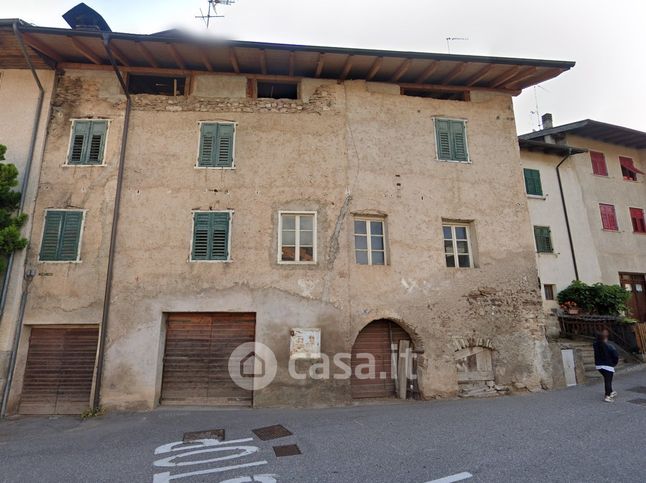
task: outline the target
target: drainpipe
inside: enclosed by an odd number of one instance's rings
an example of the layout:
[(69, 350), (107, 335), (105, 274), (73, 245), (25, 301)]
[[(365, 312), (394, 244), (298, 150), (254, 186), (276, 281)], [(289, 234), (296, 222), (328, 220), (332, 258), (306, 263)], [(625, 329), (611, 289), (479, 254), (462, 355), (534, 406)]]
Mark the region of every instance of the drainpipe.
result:
[(568, 159), (572, 156), (572, 151), (570, 147), (568, 154), (560, 161), (556, 167), (557, 176), (559, 189), (564, 215), (568, 237), (569, 244), (572, 257), (573, 266), (575, 275), (575, 278), (578, 282), (579, 276), (578, 269), (573, 241), (571, 231), (567, 209), (566, 204), (562, 183), (561, 177), (559, 169), (562, 164)]
[[(18, 25), (18, 21), (14, 21), (13, 26), (14, 34), (17, 40), (22, 53), (30, 69), (39, 92), (33, 124), (31, 137), (23, 179), (21, 185), (21, 197), (19, 207), (21, 213), (24, 208), (26, 196), (26, 192), (28, 185), (37, 138), (38, 128), (40, 121), (42, 107), (44, 96), (44, 89), (28, 54), (20, 31)], [(0, 319), (4, 312), (8, 290), (9, 280), (13, 265), (14, 257), (13, 252), (9, 257), (6, 269), (3, 278), (2, 291), (0, 294)]]
[[(27, 51), (22, 35), (19, 29), (19, 21), (14, 21), (13, 26), (13, 31), (19, 45), (22, 54), (31, 72), (39, 92), (38, 96), (27, 158), (21, 186), (21, 197), (18, 212), (22, 213), (26, 201), (27, 191), (38, 133), (44, 96), (44, 89)], [(0, 418), (6, 417), (7, 404), (15, 368), (18, 347), (21, 335), (24, 315), (29, 285), (34, 276), (33, 272), (25, 270), (24, 284), (21, 296), (9, 363), (0, 409)], [(2, 290), (0, 294), (0, 319), (4, 313), (8, 291), (9, 279), (13, 268), (14, 254), (12, 253), (9, 257), (3, 279)]]
[(117, 180), (109, 246), (108, 261), (100, 333), (97, 351), (97, 362), (93, 402), (92, 406), (95, 411), (100, 407), (100, 393), (103, 371), (107, 333), (113, 277), (115, 251), (116, 247), (117, 228), (120, 212), (121, 195), (123, 183), (124, 165), (131, 107), (131, 100), (124, 80), (110, 49), (110, 33), (103, 33), (103, 44), (118, 81), (126, 98), (126, 103), (119, 161)]

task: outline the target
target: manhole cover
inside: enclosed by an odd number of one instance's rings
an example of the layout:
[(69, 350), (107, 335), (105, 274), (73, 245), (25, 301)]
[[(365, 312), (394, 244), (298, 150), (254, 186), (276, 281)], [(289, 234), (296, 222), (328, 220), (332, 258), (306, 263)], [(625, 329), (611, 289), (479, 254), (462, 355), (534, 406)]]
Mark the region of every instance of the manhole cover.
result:
[(646, 386), (638, 386), (628, 389), (628, 391), (633, 392), (644, 394), (646, 394)]
[(635, 399), (627, 401), (630, 403), (642, 405), (646, 406), (646, 399), (643, 399), (639, 398), (641, 399)]
[(273, 449), (275, 453), (276, 457), (280, 457), (297, 455), (301, 454), (301, 452), (297, 445), (293, 444), (292, 445), (274, 446)]
[(183, 442), (187, 442), (204, 439), (215, 439), (223, 442), (225, 435), (225, 429), (214, 429), (210, 430), (184, 433)]
[(252, 430), (255, 435), (260, 439), (264, 441), (274, 439), (280, 438), (292, 435), (293, 434), (282, 425), (274, 425), (272, 426), (265, 427)]

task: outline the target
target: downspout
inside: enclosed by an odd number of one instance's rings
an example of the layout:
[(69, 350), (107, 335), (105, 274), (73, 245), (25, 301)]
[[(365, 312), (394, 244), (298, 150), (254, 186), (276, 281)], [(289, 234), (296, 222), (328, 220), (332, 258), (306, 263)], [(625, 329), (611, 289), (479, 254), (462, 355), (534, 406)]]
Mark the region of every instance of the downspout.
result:
[(117, 229), (119, 219), (121, 196), (123, 183), (124, 165), (131, 107), (131, 100), (123, 77), (116, 64), (110, 48), (110, 33), (103, 33), (103, 44), (118, 81), (126, 98), (126, 105), (125, 109), (118, 171), (110, 239), (107, 270), (99, 342), (97, 350), (97, 363), (94, 387), (94, 394), (92, 407), (96, 410), (100, 407), (100, 392), (102, 380), (110, 305), (116, 245)]
[(568, 154), (560, 161), (556, 167), (557, 176), (559, 189), (564, 215), (568, 237), (569, 244), (571, 252), (575, 278), (578, 282), (579, 279), (578, 267), (577, 264), (576, 257), (568, 215), (561, 177), (559, 169), (562, 164), (568, 159), (572, 156), (572, 151), (570, 147)]
[[(13, 31), (19, 45), (22, 54), (31, 72), (39, 92), (38, 96), (27, 158), (21, 186), (21, 197), (18, 212), (22, 214), (26, 201), (27, 191), (38, 133), (44, 96), (44, 89), (27, 51), (23, 38), (18, 26), (19, 21), (14, 21), (13, 26)], [(21, 296), (9, 363), (0, 410), (0, 418), (5, 418), (8, 399), (15, 369), (18, 347), (22, 332), (23, 321), (29, 285), (34, 276), (25, 272), (25, 280)], [(3, 279), (0, 297), (0, 320), (4, 312), (8, 292), (9, 280), (13, 268), (14, 254), (12, 253), (9, 257)]]
[[(13, 22), (13, 30), (19, 45), (21, 51), (30, 69), (39, 92), (38, 96), (36, 113), (34, 118), (30, 143), (23, 178), (21, 185), (21, 197), (19, 207), (21, 213), (24, 208), (26, 197), (26, 192), (28, 185), (37, 138), (39, 124), (40, 124), (41, 113), (44, 96), (44, 89), (34, 67), (24, 44), (23, 38), (18, 26), (18, 21)], [(13, 252), (9, 257), (6, 270), (3, 276), (2, 291), (0, 294), (0, 319), (4, 312), (8, 290), (9, 280), (13, 265), (14, 257)]]

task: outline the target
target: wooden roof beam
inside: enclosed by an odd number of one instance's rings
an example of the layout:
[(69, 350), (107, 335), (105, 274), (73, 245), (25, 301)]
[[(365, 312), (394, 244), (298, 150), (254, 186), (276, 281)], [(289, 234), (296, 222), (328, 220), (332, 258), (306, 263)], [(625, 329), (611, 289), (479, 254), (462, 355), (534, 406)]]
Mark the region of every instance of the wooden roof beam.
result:
[(112, 54), (115, 58), (117, 60), (124, 66), (128, 67), (130, 66), (130, 62), (129, 60), (121, 50), (112, 43), (110, 45), (110, 50)]
[(209, 72), (213, 72), (214, 69), (212, 64), (208, 58), (206, 52), (201, 48), (198, 50), (200, 57), (202, 63)]
[(325, 54), (323, 53), (319, 53), (319, 54), (315, 71), (315, 77), (318, 78), (321, 76), (324, 65), (325, 59)]
[(412, 60), (410, 59), (405, 59), (400, 65), (390, 79), (390, 82), (398, 82), (401, 77), (407, 72), (410, 67)]
[(472, 86), (484, 78), (493, 68), (496, 64), (487, 64), (472, 76), (466, 80), (464, 84), (467, 86)]
[(513, 66), (491, 81), (490, 86), (494, 88), (499, 86), (503, 84), (516, 75), (520, 70), (520, 66)]
[[(546, 80), (550, 79), (563, 72), (563, 69), (555, 68), (551, 68), (553, 69), (549, 69), (541, 74), (537, 74), (536, 76), (531, 78), (532, 85), (538, 84)], [(504, 86), (507, 88), (513, 88), (515, 89), (519, 87), (517, 86), (523, 82), (521, 81), (515, 81), (509, 83)]]
[(169, 51), (175, 62), (179, 67), (180, 69), (185, 70), (186, 70), (186, 65), (184, 61), (174, 44), (169, 43), (165, 44), (167, 45)]
[(503, 83), (503, 86), (507, 85), (511, 85), (517, 82), (520, 82), (534, 75), (537, 71), (537, 67), (530, 67), (521, 71), (510, 79)]
[(57, 62), (63, 62), (63, 57), (44, 43), (39, 40), (28, 33), (23, 33), (23, 37), (25, 41), (29, 46), (43, 54), (48, 57)]
[(262, 74), (265, 75), (267, 74), (267, 59), (266, 50), (261, 48), (259, 56), (260, 68)]
[(288, 66), (288, 75), (290, 76), (294, 76), (295, 55), (294, 51), (290, 51), (289, 53)]
[(139, 42), (136, 42), (137, 49), (138, 49), (141, 54), (152, 67), (159, 68), (159, 64), (158, 63), (154, 58), (152, 54), (146, 47), (143, 43)]
[(377, 57), (370, 68), (366, 76), (366, 81), (371, 81), (376, 75), (380, 69), (383, 63), (383, 57)]
[(415, 83), (424, 83), (437, 69), (439, 65), (439, 61), (431, 61), (430, 63), (418, 77), (415, 81)]
[(442, 85), (447, 85), (463, 72), (469, 64), (468, 62), (462, 62), (453, 68), (441, 82)]
[(76, 38), (72, 36), (67, 36), (71, 41), (78, 52), (79, 52), (86, 58), (95, 64), (100, 65), (104, 63), (102, 58), (95, 54), (88, 46), (81, 42), (81, 40)]
[(238, 74), (240, 73), (240, 68), (238, 59), (236, 54), (234, 48), (230, 48), (229, 51), (229, 59), (232, 67), (235, 73)]
[(353, 64), (354, 59), (354, 55), (348, 55), (348, 56), (340, 74), (339, 78), (341, 81), (345, 80), (351, 69)]

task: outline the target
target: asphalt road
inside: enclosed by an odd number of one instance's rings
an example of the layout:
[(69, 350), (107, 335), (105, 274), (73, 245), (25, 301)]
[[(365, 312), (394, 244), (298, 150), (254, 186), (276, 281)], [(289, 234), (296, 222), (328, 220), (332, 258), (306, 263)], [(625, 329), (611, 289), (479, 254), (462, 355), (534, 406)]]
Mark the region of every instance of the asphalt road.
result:
[[(466, 482), (556, 481), (561, 482), (646, 482), (646, 406), (629, 402), (646, 396), (627, 389), (646, 385), (646, 370), (617, 376), (618, 401), (612, 405), (601, 401), (602, 388), (598, 384), (542, 393), (491, 399), (453, 400), (372, 405), (325, 409), (203, 410), (160, 409), (143, 413), (115, 413), (84, 421), (72, 417), (28, 418), (0, 422), (0, 480), (10, 482), (150, 482), (175, 481), (191, 483), (200, 481), (238, 483), (255, 482), (405, 482), (452, 481), (472, 475)], [(224, 443), (168, 445), (181, 440), (185, 432), (225, 428)], [(294, 435), (263, 442), (250, 430), (276, 424), (283, 424)], [(276, 457), (272, 446), (297, 444), (302, 455)]]

